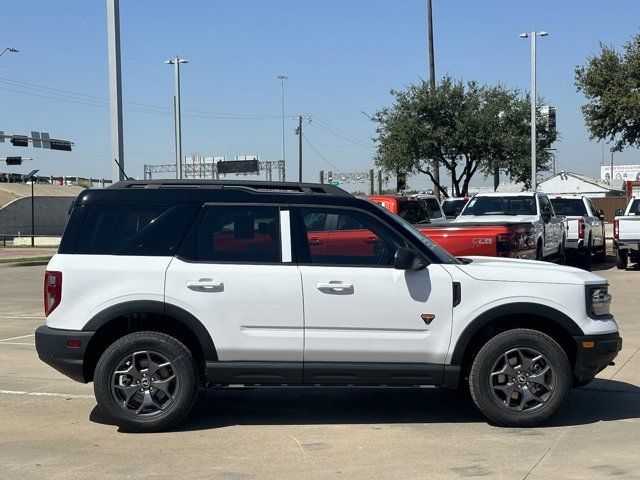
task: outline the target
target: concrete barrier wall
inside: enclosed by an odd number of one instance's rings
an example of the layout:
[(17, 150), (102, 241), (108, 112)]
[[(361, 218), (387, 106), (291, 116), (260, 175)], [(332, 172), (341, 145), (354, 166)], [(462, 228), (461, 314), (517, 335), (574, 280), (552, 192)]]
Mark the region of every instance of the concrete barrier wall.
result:
[[(35, 220), (35, 235), (48, 235), (57, 236), (62, 235), (68, 219), (69, 210), (75, 198), (71, 196), (58, 197), (50, 196), (35, 196), (34, 200)], [(0, 209), (0, 234), (13, 235), (27, 235), (31, 233), (31, 197), (23, 197), (15, 200)]]

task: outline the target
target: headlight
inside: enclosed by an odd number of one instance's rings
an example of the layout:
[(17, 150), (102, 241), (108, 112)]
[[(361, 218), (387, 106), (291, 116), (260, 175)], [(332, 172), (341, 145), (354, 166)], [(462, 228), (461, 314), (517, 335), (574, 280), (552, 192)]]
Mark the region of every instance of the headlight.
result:
[(611, 296), (608, 292), (608, 285), (590, 285), (586, 287), (586, 307), (588, 316), (595, 319), (609, 316), (610, 312)]

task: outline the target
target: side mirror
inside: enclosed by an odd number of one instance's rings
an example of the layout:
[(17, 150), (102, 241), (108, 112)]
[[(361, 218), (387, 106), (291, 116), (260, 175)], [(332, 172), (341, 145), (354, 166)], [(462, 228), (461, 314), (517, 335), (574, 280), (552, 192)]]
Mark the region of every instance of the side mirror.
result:
[(412, 270), (410, 271), (420, 270), (426, 268), (427, 262), (417, 254), (414, 250), (402, 247), (395, 252), (393, 268), (400, 270)]
[(617, 209), (615, 212), (615, 216), (624, 216), (624, 210), (622, 209)]
[(597, 212), (597, 214), (600, 219), (604, 219), (605, 215), (604, 211), (603, 209), (599, 209)]

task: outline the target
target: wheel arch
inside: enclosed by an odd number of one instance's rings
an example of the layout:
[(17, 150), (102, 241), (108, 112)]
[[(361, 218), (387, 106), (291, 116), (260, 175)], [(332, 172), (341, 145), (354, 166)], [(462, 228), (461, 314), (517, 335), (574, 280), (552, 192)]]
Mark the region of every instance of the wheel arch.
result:
[(573, 367), (575, 363), (575, 343), (572, 336), (584, 335), (582, 329), (567, 315), (549, 306), (531, 303), (516, 303), (495, 307), (481, 314), (466, 326), (457, 340), (453, 349), (450, 364), (461, 368), (461, 379), (465, 377), (468, 373), (471, 362), (484, 343), (494, 336), (504, 331), (515, 328), (528, 328), (540, 331), (554, 338), (566, 352)]
[(124, 335), (141, 330), (153, 330), (168, 334), (179, 340), (187, 346), (194, 356), (198, 364), (198, 370), (201, 381), (206, 379), (206, 362), (217, 361), (218, 357), (214, 343), (207, 329), (197, 318), (187, 311), (174, 305), (156, 301), (130, 301), (108, 307), (97, 314), (83, 327), (83, 331), (90, 331), (95, 332), (87, 346), (83, 369), (84, 377), (87, 382), (92, 380), (96, 365), (100, 357), (112, 342)]

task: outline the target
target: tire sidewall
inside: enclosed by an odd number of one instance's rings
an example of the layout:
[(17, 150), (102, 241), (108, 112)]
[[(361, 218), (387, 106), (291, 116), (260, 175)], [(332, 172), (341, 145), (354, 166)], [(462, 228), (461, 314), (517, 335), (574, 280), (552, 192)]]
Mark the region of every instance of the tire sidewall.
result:
[[(566, 354), (558, 344), (550, 337), (540, 332), (526, 329), (518, 329), (504, 332), (491, 339), (480, 351), (474, 361), (469, 379), (469, 386), (474, 400), (479, 409), (492, 421), (502, 426), (523, 427), (536, 426), (545, 423), (565, 402), (572, 385), (572, 376), (570, 364)], [(507, 408), (496, 398), (490, 386), (490, 376), (494, 362), (507, 351), (519, 347), (529, 347), (538, 350), (550, 360), (555, 376), (555, 389), (548, 401), (540, 408), (530, 412), (525, 411), (519, 412)]]
[[(193, 357), (187, 348), (177, 340), (169, 336), (155, 332), (138, 332), (124, 336), (108, 347), (100, 358), (96, 367), (94, 378), (94, 391), (99, 408), (106, 415), (118, 426), (130, 431), (155, 431), (170, 428), (182, 420), (190, 411), (196, 398), (198, 385), (196, 367)], [(118, 405), (113, 397), (111, 389), (111, 376), (118, 363), (129, 354), (141, 350), (151, 350), (162, 354), (170, 360), (178, 379), (177, 386), (172, 403), (166, 410), (157, 415), (149, 416), (142, 416), (126, 411)]]

